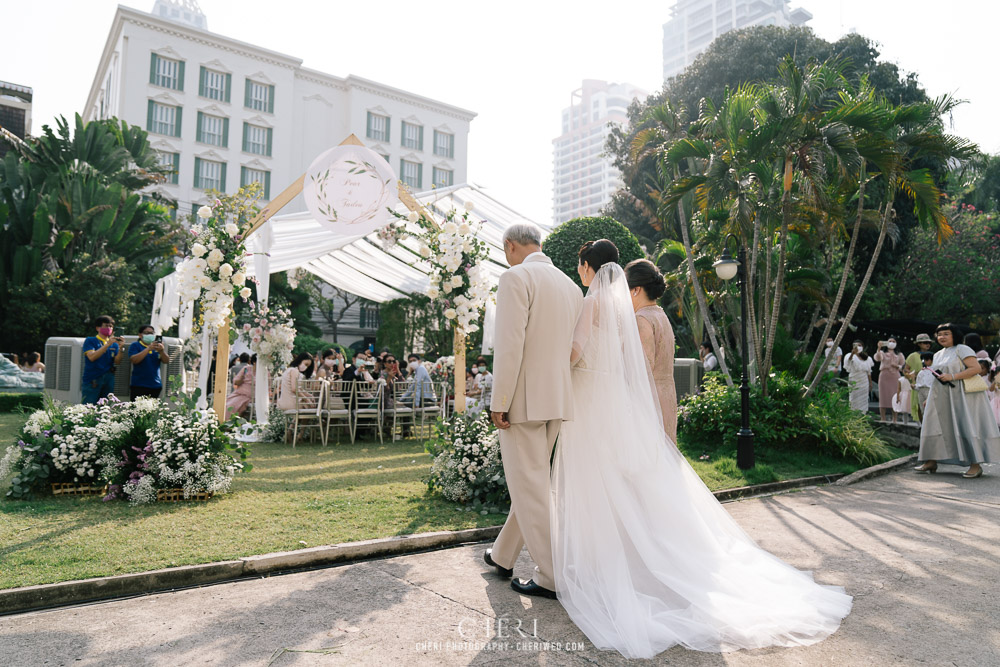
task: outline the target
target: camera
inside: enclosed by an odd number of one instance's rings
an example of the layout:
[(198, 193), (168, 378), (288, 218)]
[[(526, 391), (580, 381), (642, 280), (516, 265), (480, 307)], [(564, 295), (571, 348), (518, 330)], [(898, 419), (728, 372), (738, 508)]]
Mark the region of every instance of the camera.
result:
[(880, 348), (883, 353), (887, 353), (889, 350), (889, 348), (887, 346), (884, 346)]

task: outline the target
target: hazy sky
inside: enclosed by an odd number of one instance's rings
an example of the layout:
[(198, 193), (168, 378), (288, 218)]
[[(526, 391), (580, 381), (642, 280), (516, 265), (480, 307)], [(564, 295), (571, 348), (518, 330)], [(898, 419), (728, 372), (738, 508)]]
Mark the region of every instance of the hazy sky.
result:
[[(671, 0), (619, 0), (589, 14), (584, 3), (508, 0), (504, 2), (441, 0), (434, 2), (311, 0), (199, 0), (211, 31), (303, 59), (304, 66), (340, 76), (355, 74), (478, 112), (470, 133), (469, 177), (527, 217), (547, 223), (551, 218), (552, 140), (560, 131), (560, 112), (584, 78), (627, 81), (652, 92), (662, 86), (662, 24), (669, 19)], [(1000, 4), (992, 0), (966, 0), (947, 4), (937, 0), (801, 0), (790, 5), (804, 7), (815, 15), (810, 24), (820, 37), (833, 40), (852, 29), (881, 43), (882, 56), (917, 74), (932, 97), (949, 92), (970, 102), (954, 113), (954, 132), (971, 138), (991, 153), (1000, 150), (995, 121), (990, 120), (1000, 108), (1000, 90), (995, 83), (993, 49), (1000, 18)], [(114, 0), (34, 0), (7, 7), (2, 14), (17, 17), (0, 40), (0, 79), (34, 88), (33, 133), (60, 113), (69, 116), (82, 110), (118, 3)], [(130, 0), (123, 4), (151, 12), (153, 0)]]

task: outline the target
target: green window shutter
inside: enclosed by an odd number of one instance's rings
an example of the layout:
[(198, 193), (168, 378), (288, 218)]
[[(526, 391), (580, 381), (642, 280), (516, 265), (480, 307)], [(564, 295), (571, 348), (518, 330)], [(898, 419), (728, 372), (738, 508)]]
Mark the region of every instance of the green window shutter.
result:
[(247, 152), (248, 150), (248, 130), (249, 126), (247, 122), (243, 122), (242, 147), (242, 151)]
[(153, 129), (154, 107), (155, 104), (153, 100), (148, 100), (147, 115), (147, 123), (146, 130), (151, 133)]
[(203, 97), (207, 97), (206, 90), (206, 69), (204, 66), (200, 66), (199, 81), (199, 89), (198, 94)]
[(175, 137), (181, 137), (182, 121), (182, 107), (176, 107), (175, 124)]
[(372, 116), (371, 112), (367, 112), (366, 136), (368, 138), (372, 138)]
[(224, 94), (224, 101), (229, 104), (231, 100), (231, 85), (232, 75), (227, 73), (225, 76), (225, 80), (224, 87), (225, 85)]
[(228, 118), (223, 118), (222, 139), (222, 148), (228, 148), (229, 122), (230, 122)]
[(270, 200), (270, 178), (271, 174), (270, 171), (265, 172), (263, 187), (263, 198), (266, 200)]
[(197, 114), (196, 127), (196, 142), (203, 142), (203, 129), (204, 116), (202, 112), (198, 110)]
[(220, 192), (226, 192), (226, 184), (227, 164), (222, 162), (220, 172)]
[(178, 183), (179, 179), (180, 153), (173, 153), (173, 168), (174, 172), (171, 176), (170, 182), (174, 184)]
[(179, 61), (178, 65), (177, 86), (177, 90), (182, 91), (184, 90), (185, 61)]
[(201, 160), (199, 157), (195, 157), (194, 164), (194, 187), (196, 188), (200, 187), (200, 182)]
[(249, 109), (251, 105), (251, 79), (245, 79), (245, 97), (244, 106)]
[(386, 117), (385, 128), (385, 141), (390, 143), (391, 139), (390, 135), (391, 125), (391, 117)]
[(273, 84), (268, 87), (268, 104), (267, 113), (274, 113), (274, 94), (275, 88)]
[(266, 156), (271, 157), (272, 155), (272, 142), (273, 128), (267, 128), (266, 133)]
[(150, 69), (150, 83), (155, 84), (156, 82), (157, 54), (151, 52)]
[(247, 185), (246, 167), (241, 166), (240, 187), (243, 187)]
[(400, 162), (399, 175), (401, 180), (405, 183), (406, 174), (405, 169), (405, 161), (401, 157)]
[(406, 135), (406, 127), (407, 123), (403, 120), (401, 123), (401, 147), (405, 147)]
[(420, 125), (419, 129), (418, 146), (418, 150), (423, 151), (424, 139), (424, 127)]

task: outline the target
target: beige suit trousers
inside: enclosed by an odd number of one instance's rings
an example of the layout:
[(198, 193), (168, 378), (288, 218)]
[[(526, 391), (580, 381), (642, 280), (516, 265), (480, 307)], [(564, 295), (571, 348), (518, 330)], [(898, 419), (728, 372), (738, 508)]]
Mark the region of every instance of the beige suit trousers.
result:
[(503, 466), (512, 501), (510, 513), (493, 546), (492, 559), (499, 566), (512, 569), (523, 546), (527, 545), (529, 553), (536, 565), (533, 579), (535, 583), (550, 590), (555, 590), (550, 529), (550, 464), (553, 447), (562, 425), (561, 419), (547, 421), (514, 423), (508, 429), (500, 431), (500, 443)]

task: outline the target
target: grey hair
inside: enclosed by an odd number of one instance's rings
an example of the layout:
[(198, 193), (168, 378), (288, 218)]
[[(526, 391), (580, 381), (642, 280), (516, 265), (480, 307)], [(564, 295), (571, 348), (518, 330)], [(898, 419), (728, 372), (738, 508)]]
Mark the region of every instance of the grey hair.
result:
[(526, 223), (520, 223), (509, 226), (503, 231), (502, 242), (510, 241), (520, 245), (541, 245), (542, 237), (542, 232), (537, 226)]

